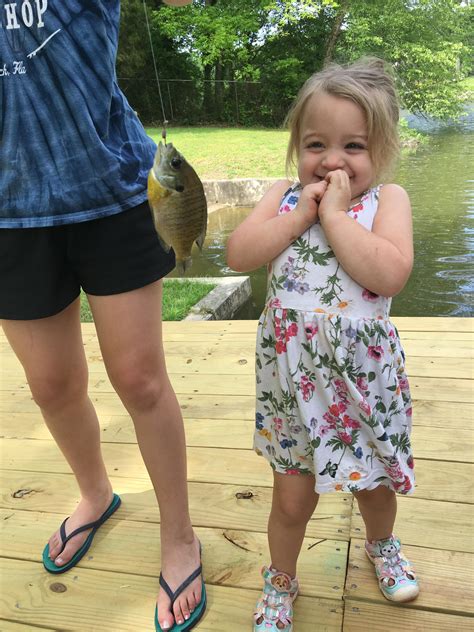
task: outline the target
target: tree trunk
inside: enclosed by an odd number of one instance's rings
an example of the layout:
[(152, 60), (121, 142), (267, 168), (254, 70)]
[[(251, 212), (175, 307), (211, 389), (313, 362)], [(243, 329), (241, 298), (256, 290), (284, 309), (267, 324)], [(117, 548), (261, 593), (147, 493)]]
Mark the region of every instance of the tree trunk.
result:
[(324, 67), (329, 64), (332, 60), (337, 40), (341, 31), (341, 27), (345, 17), (349, 2), (349, 0), (340, 0), (339, 7), (334, 20), (330, 36), (328, 40), (327, 46), (324, 59), (323, 66)]

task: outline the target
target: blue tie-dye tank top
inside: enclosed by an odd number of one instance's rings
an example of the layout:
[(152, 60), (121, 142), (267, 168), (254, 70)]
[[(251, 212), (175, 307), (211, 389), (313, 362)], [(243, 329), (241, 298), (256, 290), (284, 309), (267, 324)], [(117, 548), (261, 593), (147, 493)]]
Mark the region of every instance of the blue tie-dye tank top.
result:
[(120, 11), (120, 0), (18, 0), (10, 2), (0, 0), (0, 228), (39, 227), (80, 222), (107, 216), (138, 205), (146, 199), (146, 180), (156, 146), (148, 136), (117, 85), (115, 69)]

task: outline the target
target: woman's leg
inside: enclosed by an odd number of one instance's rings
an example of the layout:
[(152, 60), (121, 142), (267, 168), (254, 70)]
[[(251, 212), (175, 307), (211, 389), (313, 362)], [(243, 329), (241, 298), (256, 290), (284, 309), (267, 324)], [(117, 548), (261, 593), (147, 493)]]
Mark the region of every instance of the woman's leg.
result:
[(366, 527), (366, 539), (369, 541), (380, 540), (388, 538), (392, 535), (396, 516), (397, 508), (396, 494), (385, 485), (380, 485), (371, 491), (363, 490), (354, 494), (358, 502), (359, 508)]
[[(181, 411), (167, 374), (163, 349), (161, 315), (162, 282), (158, 281), (138, 290), (110, 296), (89, 296), (103, 356), (110, 380), (128, 411), (134, 423), (139, 447), (156, 493), (160, 511), (161, 555), (163, 576), (173, 591), (199, 566), (199, 546), (191, 525), (188, 506), (185, 440)], [(176, 601), (173, 611), (175, 620), (180, 624), (201, 600), (201, 579), (197, 578)], [(162, 628), (172, 627), (174, 621), (166, 594), (160, 589), (158, 600), (159, 621)]]
[[(47, 425), (51, 433), (74, 473), (80, 489), (81, 499), (76, 509), (67, 522), (66, 530), (68, 534), (78, 527), (98, 519), (109, 505), (112, 498), (112, 491), (100, 450), (100, 432), (96, 413), (87, 394), (88, 375), (81, 334), (79, 318), (79, 301), (77, 300), (55, 316), (36, 320), (24, 321), (3, 320), (2, 325), (10, 344), (23, 366), (34, 399), (40, 408)], [(68, 562), (85, 540), (89, 532), (82, 533), (69, 541), (59, 559), (55, 559), (61, 545), (59, 530), (49, 539), (50, 555), (58, 566)]]
[(317, 505), (320, 496), (314, 491), (315, 479), (312, 475), (286, 475), (274, 472), (274, 482), (272, 506), (268, 526), (268, 534), (272, 565), (275, 569), (285, 572), (293, 578), (296, 574), (297, 560), (300, 552), (307, 524)]

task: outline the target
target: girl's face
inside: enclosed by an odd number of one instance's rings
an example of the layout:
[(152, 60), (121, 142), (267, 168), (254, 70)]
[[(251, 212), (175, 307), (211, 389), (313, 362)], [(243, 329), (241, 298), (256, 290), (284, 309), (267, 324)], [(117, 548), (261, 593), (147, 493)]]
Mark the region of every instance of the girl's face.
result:
[(360, 107), (351, 100), (323, 93), (311, 96), (306, 105), (303, 113), (298, 152), (298, 176), (302, 186), (323, 180), (328, 172), (341, 169), (348, 174), (351, 190), (351, 199), (357, 198), (373, 184), (375, 174), (368, 150), (367, 127), (364, 115)]

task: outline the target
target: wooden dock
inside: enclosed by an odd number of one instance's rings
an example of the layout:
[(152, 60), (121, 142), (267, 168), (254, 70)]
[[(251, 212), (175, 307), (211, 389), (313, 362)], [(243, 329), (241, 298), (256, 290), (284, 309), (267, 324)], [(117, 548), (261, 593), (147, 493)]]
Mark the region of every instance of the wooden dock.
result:
[[(351, 496), (337, 493), (323, 496), (308, 528), (299, 564), (301, 594), (296, 603), (294, 632), (362, 632), (393, 631), (465, 632), (474, 630), (473, 415), (473, 319), (394, 318), (405, 348), (414, 404), (413, 442), (416, 462), (417, 488), (414, 497), (400, 497), (396, 530), (419, 573), (422, 593), (414, 603), (399, 607), (386, 602), (377, 588), (373, 568), (363, 555), (363, 523)], [(159, 515), (154, 494), (139, 453), (130, 420), (107, 380), (93, 326), (84, 324), (85, 347), (90, 367), (90, 392), (101, 421), (104, 457), (116, 492), (122, 496), (123, 506), (99, 531), (90, 552), (75, 569), (57, 578), (44, 572), (41, 562), (41, 551), (53, 531), (74, 508), (78, 496), (73, 476), (47, 431), (32, 400), (20, 365), (0, 333), (1, 393), (1, 444), (0, 631), (46, 630), (152, 632), (159, 571)], [(168, 369), (186, 421), (191, 518), (203, 545), (204, 572), (209, 598), (208, 611), (198, 629), (209, 632), (252, 631), (252, 611), (261, 586), (259, 568), (268, 561), (266, 526), (271, 500), (271, 471), (267, 463), (251, 451), (254, 411), (254, 361), (255, 321), (164, 323)]]

